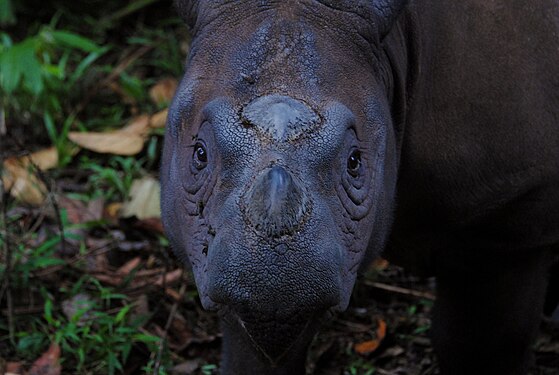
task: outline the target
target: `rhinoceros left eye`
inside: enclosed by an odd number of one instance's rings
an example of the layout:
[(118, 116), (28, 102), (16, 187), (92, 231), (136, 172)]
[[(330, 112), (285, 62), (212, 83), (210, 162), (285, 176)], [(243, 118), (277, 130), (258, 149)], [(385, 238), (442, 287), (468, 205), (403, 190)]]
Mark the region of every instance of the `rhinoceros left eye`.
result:
[(349, 174), (353, 177), (359, 177), (361, 168), (362, 164), (361, 159), (361, 154), (359, 150), (353, 150), (349, 156), (347, 162), (347, 170)]
[(208, 158), (207, 151), (203, 144), (201, 142), (197, 142), (194, 146), (193, 158), (192, 158), (194, 166), (197, 170), (200, 170), (206, 167), (208, 162)]

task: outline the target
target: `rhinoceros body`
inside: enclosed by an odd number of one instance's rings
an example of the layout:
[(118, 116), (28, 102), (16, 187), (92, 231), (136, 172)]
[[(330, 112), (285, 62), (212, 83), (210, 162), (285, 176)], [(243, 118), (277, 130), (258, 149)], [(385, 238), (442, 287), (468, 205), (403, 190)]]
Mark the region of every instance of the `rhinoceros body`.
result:
[(436, 275), (438, 297), (434, 311), (433, 340), (443, 374), (525, 374), (530, 362), (530, 346), (538, 327), (552, 255), (559, 249), (559, 3), (553, 0), (381, 1), (374, 0), (228, 1), (177, 1), (177, 8), (192, 30), (193, 40), (186, 71), (170, 110), (162, 166), (162, 208), (165, 227), (176, 254), (191, 264), (204, 308), (220, 310), (224, 329), (222, 373), (227, 374), (303, 374), (306, 351), (323, 317), (346, 308), (359, 269), (382, 251), (392, 260), (423, 274)]

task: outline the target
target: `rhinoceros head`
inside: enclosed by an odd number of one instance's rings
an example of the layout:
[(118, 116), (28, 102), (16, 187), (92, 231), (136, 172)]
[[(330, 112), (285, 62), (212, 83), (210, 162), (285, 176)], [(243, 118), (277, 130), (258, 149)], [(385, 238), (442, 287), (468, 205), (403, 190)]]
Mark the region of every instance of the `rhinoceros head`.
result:
[(367, 254), (374, 255), (382, 249), (390, 222), (397, 167), (396, 143), (391, 114), (390, 70), (381, 47), (382, 40), (403, 2), (339, 1), (178, 1), (178, 8), (191, 27), (193, 36), (186, 72), (170, 109), (162, 165), (162, 209), (165, 228), (176, 254), (191, 264), (203, 307), (222, 311), (225, 319), (241, 326), (256, 347), (271, 361), (279, 359), (309, 326), (328, 311), (345, 309), (359, 268)]

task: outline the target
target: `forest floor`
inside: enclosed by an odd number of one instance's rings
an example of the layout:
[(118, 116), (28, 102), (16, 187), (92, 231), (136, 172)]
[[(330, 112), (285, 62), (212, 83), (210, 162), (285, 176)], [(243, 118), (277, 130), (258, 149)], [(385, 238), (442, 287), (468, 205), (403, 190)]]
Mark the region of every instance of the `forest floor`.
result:
[[(160, 221), (158, 169), (167, 108), (181, 76), (190, 41), (185, 29), (167, 1), (153, 0), (71, 2), (59, 0), (44, 1), (39, 9), (32, 0), (0, 0), (0, 211), (0, 374), (219, 374), (221, 336), (217, 316), (202, 309), (191, 273), (172, 255)], [(437, 364), (429, 337), (430, 315), (435, 299), (435, 280), (414, 277), (399, 268), (379, 259), (359, 278), (348, 310), (325, 323), (312, 345), (307, 367), (309, 374), (394, 375), (437, 374)], [(534, 350), (536, 362), (533, 375), (558, 374), (559, 365), (559, 327), (544, 317)]]

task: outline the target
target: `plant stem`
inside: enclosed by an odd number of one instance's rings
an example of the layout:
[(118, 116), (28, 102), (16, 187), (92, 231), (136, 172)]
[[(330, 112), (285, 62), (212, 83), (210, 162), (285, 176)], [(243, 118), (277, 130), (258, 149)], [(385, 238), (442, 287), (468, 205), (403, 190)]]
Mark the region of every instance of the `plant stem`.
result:
[[(7, 222), (7, 196), (8, 194), (5, 190), (4, 182), (0, 178), (0, 209), (2, 217), (0, 221), (1, 223), (1, 234), (6, 267), (2, 289), (0, 293), (0, 303), (5, 292), (6, 294), (9, 332), (10, 342), (15, 343), (13, 312), (13, 304), (10, 281), (11, 279), (12, 257), (12, 250), (9, 241)], [(0, 176), (3, 168), (3, 160), (0, 160)]]

